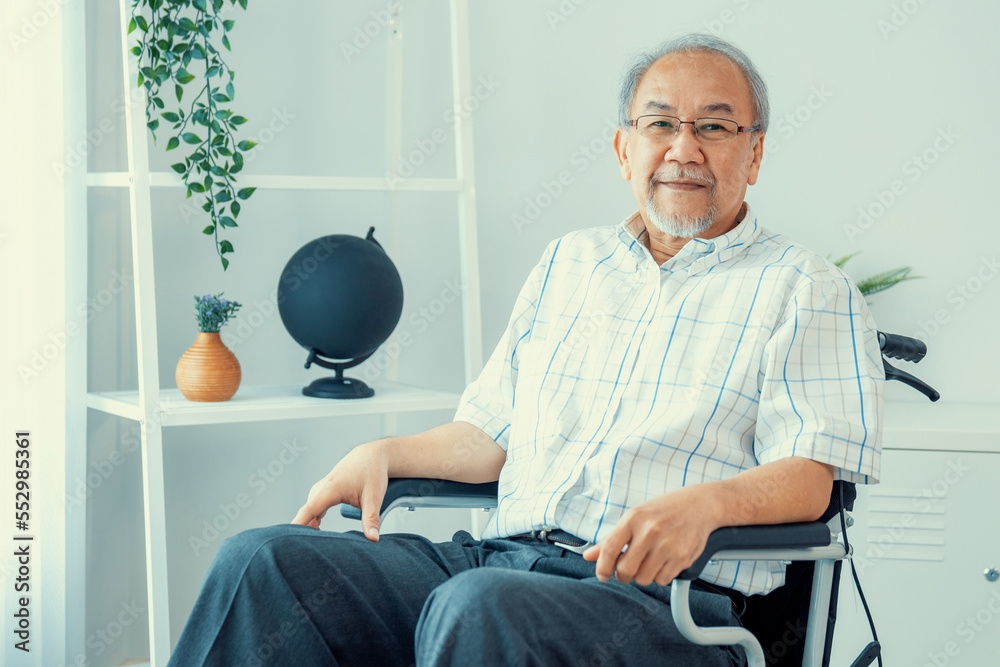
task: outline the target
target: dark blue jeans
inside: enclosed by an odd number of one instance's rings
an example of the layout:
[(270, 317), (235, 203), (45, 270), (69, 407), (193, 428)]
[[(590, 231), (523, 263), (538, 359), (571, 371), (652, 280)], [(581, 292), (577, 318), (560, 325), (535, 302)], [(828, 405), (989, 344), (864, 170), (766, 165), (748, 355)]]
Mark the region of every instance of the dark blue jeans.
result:
[[(225, 541), (211, 565), (202, 590), (169, 663), (172, 667), (286, 665), (308, 667), (319, 665), (453, 665), (465, 667), (484, 665), (601, 667), (607, 665), (742, 666), (742, 649), (694, 646), (681, 637), (671, 621), (668, 587), (627, 585), (596, 580), (593, 564), (555, 545), (510, 539), (476, 540), (462, 530), (449, 542), (435, 544), (417, 535), (387, 534), (374, 544), (358, 532), (334, 533), (291, 524), (245, 531)], [(696, 622), (705, 625), (737, 624), (732, 601), (724, 595), (691, 589), (691, 608)]]

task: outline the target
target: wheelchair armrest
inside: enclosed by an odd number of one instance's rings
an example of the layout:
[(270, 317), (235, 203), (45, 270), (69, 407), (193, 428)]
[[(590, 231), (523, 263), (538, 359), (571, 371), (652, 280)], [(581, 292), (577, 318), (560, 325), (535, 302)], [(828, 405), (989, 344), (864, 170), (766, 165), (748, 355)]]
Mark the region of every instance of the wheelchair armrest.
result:
[[(396, 478), (389, 481), (380, 511), (380, 516), (384, 516), (388, 511), (399, 506), (414, 507), (459, 508), (491, 508), (497, 506), (498, 482), (492, 482), (473, 484), (440, 479), (420, 478)], [(341, 515), (347, 518), (360, 520), (362, 515), (360, 509), (343, 503), (340, 510)]]
[[(819, 522), (806, 522), (789, 524), (725, 527), (712, 531), (702, 553), (690, 567), (680, 573), (677, 578), (684, 580), (692, 580), (698, 578), (709, 561), (720, 552), (737, 550), (741, 552), (750, 550), (761, 551), (775, 550), (774, 560), (786, 559), (786, 555), (776, 552), (830, 546), (832, 542), (832, 534), (827, 524)], [(766, 558), (766, 554), (759, 554), (756, 558)], [(732, 554), (734, 558), (742, 554)]]

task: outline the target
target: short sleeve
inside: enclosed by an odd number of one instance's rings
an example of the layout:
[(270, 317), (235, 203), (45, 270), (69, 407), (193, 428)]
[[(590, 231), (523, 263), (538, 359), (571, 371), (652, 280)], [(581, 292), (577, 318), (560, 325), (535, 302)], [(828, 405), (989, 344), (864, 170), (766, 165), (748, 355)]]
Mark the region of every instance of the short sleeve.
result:
[(477, 379), (464, 390), (454, 420), (467, 422), (475, 425), (496, 441), (506, 452), (507, 448), (519, 362), (518, 350), (528, 337), (544, 287), (558, 241), (553, 241), (547, 248), (539, 262), (530, 273), (516, 300), (509, 322), (500, 340)]
[(760, 400), (754, 447), (756, 457), (761, 464), (792, 456), (801, 456), (834, 466), (837, 470), (836, 478), (856, 483), (877, 483), (880, 463), (883, 405), (884, 373), (875, 325), (863, 297), (853, 283), (845, 277), (810, 282), (793, 293), (765, 349), (759, 376)]

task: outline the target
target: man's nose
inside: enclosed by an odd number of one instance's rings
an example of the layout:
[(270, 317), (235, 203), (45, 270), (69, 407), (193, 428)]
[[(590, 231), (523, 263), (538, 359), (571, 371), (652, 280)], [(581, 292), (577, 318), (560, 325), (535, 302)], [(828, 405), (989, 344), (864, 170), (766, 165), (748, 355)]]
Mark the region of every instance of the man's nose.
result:
[(673, 138), (664, 156), (664, 161), (675, 161), (683, 164), (690, 163), (702, 163), (704, 159), (703, 148), (694, 130), (694, 126), (684, 123)]

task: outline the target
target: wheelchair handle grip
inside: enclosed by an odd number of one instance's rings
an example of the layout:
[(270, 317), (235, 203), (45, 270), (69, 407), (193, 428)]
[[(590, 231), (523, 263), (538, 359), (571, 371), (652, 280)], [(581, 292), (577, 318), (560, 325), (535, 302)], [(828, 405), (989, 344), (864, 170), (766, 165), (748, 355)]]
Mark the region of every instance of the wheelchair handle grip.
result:
[(923, 359), (927, 352), (927, 348), (924, 342), (917, 339), (895, 334), (889, 334), (878, 331), (878, 338), (881, 351), (883, 355), (895, 359), (899, 359), (916, 363)]

